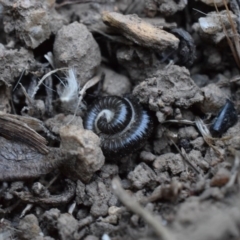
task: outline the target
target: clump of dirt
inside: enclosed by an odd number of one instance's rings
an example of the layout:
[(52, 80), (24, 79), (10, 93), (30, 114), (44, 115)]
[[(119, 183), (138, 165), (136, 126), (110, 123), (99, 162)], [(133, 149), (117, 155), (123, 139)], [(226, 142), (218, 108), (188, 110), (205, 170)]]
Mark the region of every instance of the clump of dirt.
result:
[[(240, 52), (238, 35), (240, 31), (239, 4), (236, 0), (200, 1), (123, 1), (84, 1), (68, 0), (54, 1), (3, 0), (0, 4), (0, 179), (0, 238), (5, 239), (71, 240), (82, 239), (86, 240), (155, 239), (171, 240), (176, 239), (197, 239), (220, 240), (240, 238), (239, 184), (240, 156), (239, 149), (240, 143), (238, 113), (240, 109), (239, 84)], [(88, 119), (92, 120), (94, 132), (86, 129), (86, 116), (94, 104), (99, 103), (104, 96), (120, 96), (115, 108), (110, 100), (95, 120), (95, 111)], [(124, 152), (115, 152), (114, 157), (105, 157), (101, 148), (103, 139), (109, 139), (109, 149), (118, 149), (119, 144), (131, 154), (125, 156)], [(148, 129), (143, 128), (147, 123), (154, 128), (149, 139), (140, 139)], [(128, 145), (132, 140), (144, 148), (131, 152)], [(122, 135), (113, 129), (119, 122)], [(117, 116), (121, 119), (112, 123)], [(128, 104), (124, 108), (121, 101)]]
[(54, 42), (53, 52), (54, 56), (54, 65), (56, 68), (65, 67), (71, 67), (75, 69), (77, 77), (80, 82), (79, 84), (83, 84), (92, 77), (93, 77), (97, 67), (99, 66), (101, 59), (99, 47), (89, 31), (85, 25), (75, 22), (63, 27), (57, 32), (55, 41)]

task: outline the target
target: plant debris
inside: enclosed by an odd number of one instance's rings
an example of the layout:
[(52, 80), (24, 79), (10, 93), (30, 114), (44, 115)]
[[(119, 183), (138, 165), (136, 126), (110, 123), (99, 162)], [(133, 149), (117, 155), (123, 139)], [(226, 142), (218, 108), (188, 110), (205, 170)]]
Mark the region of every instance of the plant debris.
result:
[[(69, 180), (67, 182), (67, 186), (66, 190), (59, 195), (52, 195), (47, 192), (46, 191), (46, 190), (41, 189), (42, 192), (40, 196), (35, 196), (32, 194), (28, 192), (14, 192), (14, 194), (24, 202), (37, 204), (44, 205), (44, 204), (56, 206), (59, 205), (66, 203), (67, 203), (74, 197), (75, 193), (75, 184)], [(40, 184), (39, 188), (43, 188)]]
[(129, 39), (133, 42), (139, 45), (151, 48), (162, 51), (168, 48), (172, 49), (176, 49), (178, 46), (179, 40), (173, 35), (167, 32), (157, 28), (150, 24), (142, 20), (136, 16), (125, 16), (121, 14), (112, 12), (112, 13), (108, 12), (104, 12), (102, 18), (104, 23), (119, 30), (125, 37)]

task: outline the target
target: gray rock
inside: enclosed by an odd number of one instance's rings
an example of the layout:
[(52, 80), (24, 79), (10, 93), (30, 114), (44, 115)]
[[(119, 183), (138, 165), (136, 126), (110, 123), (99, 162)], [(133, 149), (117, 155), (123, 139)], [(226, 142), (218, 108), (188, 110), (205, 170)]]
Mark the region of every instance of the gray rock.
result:
[(140, 189), (147, 185), (151, 185), (152, 187), (152, 183), (156, 181), (156, 175), (152, 169), (146, 164), (142, 162), (138, 165), (137, 165), (133, 171), (128, 174), (128, 178), (132, 183), (132, 184), (135, 188)]
[[(157, 112), (158, 111), (162, 112), (165, 117), (172, 115), (172, 111), (171, 107), (173, 106), (186, 109), (195, 104), (203, 101), (203, 95), (201, 91), (193, 81), (190, 76), (189, 71), (184, 67), (180, 67), (176, 65), (171, 65), (163, 69), (155, 72), (152, 77), (147, 79), (143, 82), (136, 86), (133, 92), (134, 96), (135, 96), (139, 99), (141, 103), (148, 104), (150, 109)], [(164, 121), (164, 117), (158, 118), (159, 120)]]
[(19, 239), (24, 240), (34, 239), (40, 236), (41, 230), (39, 226), (39, 224), (38, 220), (36, 216), (32, 214), (28, 214), (30, 215), (27, 215), (19, 222), (17, 234), (18, 234)]
[(53, 50), (54, 56), (54, 61), (57, 68), (64, 67), (71, 67), (75, 69), (79, 82), (81, 86), (94, 76), (96, 69), (99, 65), (101, 61), (101, 57), (99, 48), (91, 33), (88, 30), (86, 26), (78, 22), (74, 22), (74, 23), (64, 26), (57, 32)]
[(67, 213), (63, 214), (62, 213), (58, 219), (57, 224), (57, 225), (59, 236), (61, 240), (65, 240), (66, 239), (71, 240), (75, 240), (80, 238), (77, 238), (78, 225), (78, 221), (71, 215)]
[(76, 178), (81, 180), (84, 182), (88, 182), (92, 178), (93, 174), (97, 171), (103, 166), (105, 158), (100, 147), (100, 141), (99, 137), (92, 132), (92, 131), (81, 129), (74, 125), (71, 125), (60, 128), (61, 148), (69, 151), (73, 153), (76, 157), (74, 157), (65, 162), (61, 169), (67, 176), (73, 179)]

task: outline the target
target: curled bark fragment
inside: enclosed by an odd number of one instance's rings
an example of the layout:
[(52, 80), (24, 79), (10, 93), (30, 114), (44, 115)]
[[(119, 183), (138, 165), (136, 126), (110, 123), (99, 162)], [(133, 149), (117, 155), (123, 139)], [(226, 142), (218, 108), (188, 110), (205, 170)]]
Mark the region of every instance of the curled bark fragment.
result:
[(113, 12), (104, 12), (102, 15), (102, 19), (104, 23), (119, 30), (124, 36), (132, 41), (137, 44), (146, 47), (148, 47), (162, 51), (166, 49), (177, 49), (179, 41), (174, 35), (156, 27), (148, 23), (135, 15), (123, 15), (119, 13)]
[(44, 123), (40, 120), (34, 117), (26, 116), (17, 115), (9, 114), (4, 114), (4, 116), (10, 117), (15, 120), (21, 121), (23, 125), (24, 124), (27, 124), (31, 129), (36, 131), (37, 132), (44, 132), (47, 136), (49, 138), (55, 140), (56, 138), (51, 131), (47, 128), (49, 126), (45, 126), (45, 123)]
[(66, 180), (67, 183), (66, 188), (64, 192), (58, 195), (52, 195), (44, 197), (34, 196), (32, 193), (28, 192), (15, 192), (13, 193), (23, 201), (29, 203), (45, 204), (52, 205), (58, 205), (63, 204), (68, 202), (74, 197), (75, 193), (76, 187), (75, 183), (69, 180)]

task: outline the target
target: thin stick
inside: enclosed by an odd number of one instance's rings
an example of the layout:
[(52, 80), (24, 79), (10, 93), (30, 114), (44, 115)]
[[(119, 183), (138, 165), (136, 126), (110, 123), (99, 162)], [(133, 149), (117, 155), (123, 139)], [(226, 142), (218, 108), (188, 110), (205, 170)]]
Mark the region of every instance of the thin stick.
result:
[(28, 101), (31, 106), (35, 106), (34, 105), (31, 98), (29, 97), (27, 91), (26, 90), (20, 82), (19, 84), (22, 90), (24, 95)]
[(47, 190), (57, 179), (60, 175), (60, 173), (59, 173), (54, 177), (53, 178), (48, 184), (46, 187)]
[(64, 7), (62, 6), (69, 5), (83, 3), (89, 3), (96, 2), (94, 3), (99, 3), (103, 2), (99, 0), (100, 1), (94, 0), (77, 0), (73, 1), (63, 1), (63, 3), (57, 4), (54, 6), (57, 8)]
[[(26, 213), (30, 211), (32, 209), (33, 205), (33, 204), (28, 203), (24, 209), (23, 210), (19, 218), (21, 219), (22, 218), (26, 215)], [(20, 200), (19, 200), (20, 202), (22, 201)]]
[[(214, 2), (215, 8), (217, 12), (219, 15), (220, 21), (224, 32), (226, 37), (227, 41), (232, 53), (237, 65), (238, 65), (239, 69), (240, 67), (240, 63), (239, 54), (238, 54), (236, 49), (235, 48), (236, 47), (238, 49), (239, 49), (239, 43), (236, 43), (239, 41), (235, 38), (237, 37), (234, 37), (234, 42), (233, 44), (233, 42), (232, 41), (228, 35), (227, 31), (224, 24), (223, 23), (220, 13), (216, 4), (214, 0)], [(228, 13), (228, 17), (232, 28), (232, 31), (235, 33), (236, 31), (234, 30), (235, 28), (232, 21), (231, 16), (230, 16), (228, 7), (225, 9), (227, 9)], [(226, 4), (227, 3), (223, 0), (224, 4)], [(235, 45), (235, 47), (234, 47), (234, 43), (236, 44)], [(226, 5), (224, 6), (226, 7)], [(237, 34), (233, 34), (235, 35)]]
[(235, 25), (234, 25), (232, 17), (231, 17), (229, 9), (225, 0), (223, 0), (225, 8), (226, 8), (228, 14), (228, 18), (230, 22), (232, 29), (232, 30), (234, 34), (233, 36), (236, 50), (237, 52), (238, 58), (239, 60), (240, 50), (239, 35), (236, 28), (235, 29)]
[(60, 69), (56, 69), (49, 72), (42, 77), (38, 83), (38, 84), (34, 90), (32, 94), (31, 98), (34, 99), (35, 95), (37, 92), (40, 86), (46, 78), (47, 78), (54, 73), (61, 70), (66, 70), (69, 68), (58, 68)]
[(115, 194), (125, 206), (133, 212), (137, 214), (145, 220), (154, 230), (156, 234), (160, 239), (165, 240), (175, 240), (175, 236), (174, 236), (169, 232), (167, 228), (163, 226), (159, 220), (154, 217), (150, 212), (145, 209), (136, 201), (131, 197), (126, 192), (121, 186), (120, 181), (116, 178), (115, 177), (112, 181), (112, 187)]
[(162, 123), (174, 123), (183, 124), (190, 125), (194, 126), (195, 124), (195, 122), (194, 121), (186, 120), (178, 120), (172, 119), (174, 120), (169, 119), (171, 120), (167, 120)]
[(200, 173), (198, 169), (192, 164), (185, 151), (184, 152), (184, 148), (183, 151), (181, 151), (172, 139), (169, 139), (171, 142), (173, 144), (180, 154), (185, 162), (195, 171), (195, 174), (196, 172), (199, 176), (200, 174)]
[(226, 191), (231, 188), (234, 184), (236, 180), (237, 176), (239, 173), (240, 164), (239, 153), (235, 153), (235, 157), (233, 166), (231, 171), (231, 175), (230, 179), (226, 185), (222, 188), (222, 192), (224, 193), (228, 192)]
[(191, 9), (202, 14), (206, 16), (207, 16), (207, 14), (195, 8), (193, 8)]
[(18, 81), (15, 86), (13, 90), (12, 91), (14, 92), (22, 78), (23, 75), (25, 71), (25, 69), (23, 69), (23, 70)]

